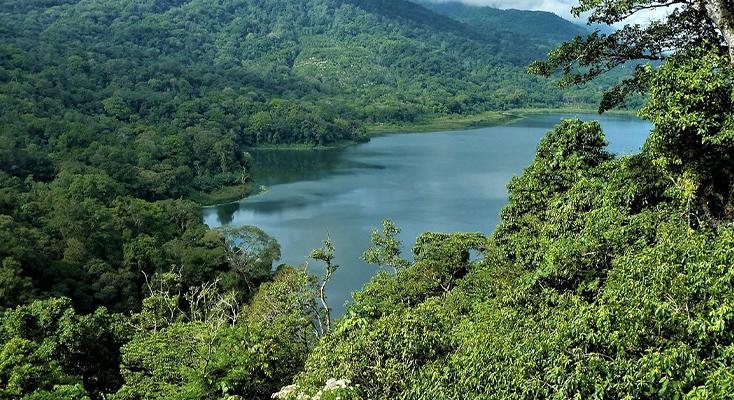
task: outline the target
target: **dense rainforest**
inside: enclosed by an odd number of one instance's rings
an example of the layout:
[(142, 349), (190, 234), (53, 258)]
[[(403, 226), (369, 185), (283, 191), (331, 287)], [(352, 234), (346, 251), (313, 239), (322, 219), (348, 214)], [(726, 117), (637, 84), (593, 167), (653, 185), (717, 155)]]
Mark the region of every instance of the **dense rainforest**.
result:
[(365, 124), (429, 121), (437, 116), (474, 114), (484, 111), (523, 107), (589, 106), (599, 100), (599, 85), (561, 92), (546, 90), (551, 84), (524, 73), (524, 67), (563, 39), (570, 39), (580, 28), (545, 12), (540, 19), (552, 21), (541, 34), (553, 33), (550, 41), (531, 29), (525, 35), (503, 29), (516, 21), (501, 14), (485, 26), (468, 25), (405, 1), (387, 2), (376, 0), (353, 2), (343, 0), (181, 1), (4, 0), (0, 2), (0, 121), (3, 131), (2, 161), (4, 173), (49, 183), (62, 168), (62, 162), (78, 162), (97, 169), (121, 184), (128, 195), (148, 200), (186, 197), (205, 202), (241, 197), (253, 189), (247, 149), (258, 145), (290, 145), (323, 146), (366, 141)]
[[(543, 89), (552, 84), (523, 73), (523, 66), (538, 57), (537, 45), (547, 51), (549, 42), (528, 34), (526, 44), (513, 50), (499, 27), (513, 23), (510, 19), (477, 36), (475, 29), (413, 3), (401, 2), (387, 10), (378, 0), (356, 3), (335, 0), (250, 2), (246, 1), (0, 1), (0, 154), (2, 265), (8, 282), (0, 304), (7, 308), (37, 298), (67, 296), (79, 312), (91, 312), (101, 305), (115, 312), (140, 310), (146, 275), (181, 267), (186, 287), (221, 277), (226, 288), (238, 287), (250, 272), (234, 273), (233, 252), (224, 236), (201, 225), (197, 203), (239, 199), (255, 188), (248, 149), (254, 146), (289, 144), (324, 146), (368, 140), (363, 125), (523, 106), (559, 106), (580, 95), (579, 105), (598, 100), (598, 92), (588, 88), (560, 93)], [(553, 39), (569, 38), (581, 28), (562, 20)], [(504, 59), (510, 53), (522, 56), (520, 60)], [(542, 17), (558, 22), (556, 17), (546, 12)]]
[[(549, 14), (380, 1), (43, 0), (1, 1), (0, 15), (0, 399), (393, 399), (479, 398), (726, 399), (734, 392), (734, 12), (724, 0), (673, 1), (675, 8), (660, 22), (587, 34)], [(256, 226), (211, 229), (202, 223), (197, 200), (234, 186), (240, 195), (252, 182), (247, 147), (289, 143), (320, 145), (365, 140), (364, 124), (527, 106), (600, 103), (602, 110), (621, 105), (635, 95), (648, 97), (638, 114), (655, 125), (641, 153), (622, 157), (609, 153), (598, 123), (566, 120), (541, 139), (534, 162), (508, 184), (509, 202), (494, 233), (426, 233), (417, 238), (409, 261), (396, 237), (400, 230), (387, 219), (363, 258), (383, 269), (358, 293), (342, 318), (332, 319), (324, 290), (339, 267), (330, 238), (310, 254), (311, 267), (279, 265), (280, 245)], [(666, 1), (582, 0), (573, 13), (588, 15), (591, 23), (617, 24), (638, 11), (672, 4)], [(607, 71), (629, 76), (601, 97)], [(539, 76), (557, 75), (560, 86), (587, 85), (570, 91), (555, 91)], [(529, 25), (499, 27), (501, 19)]]

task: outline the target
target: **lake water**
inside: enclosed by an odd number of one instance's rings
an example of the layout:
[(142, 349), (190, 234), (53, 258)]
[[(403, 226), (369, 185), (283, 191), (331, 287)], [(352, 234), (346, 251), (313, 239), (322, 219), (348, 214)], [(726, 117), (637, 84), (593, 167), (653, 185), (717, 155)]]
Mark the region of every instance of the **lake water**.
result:
[[(610, 151), (625, 154), (638, 151), (653, 126), (633, 116), (558, 114), (537, 114), (509, 125), (468, 130), (406, 134), (393, 134), (374, 138), (368, 143), (344, 149), (325, 150), (263, 151), (253, 153), (258, 183), (270, 187), (267, 193), (238, 203), (203, 210), (204, 222), (211, 227), (226, 225), (255, 225), (277, 239), (283, 249), (280, 263), (301, 264), (313, 248), (321, 247), (328, 231), (335, 248), (335, 261), (341, 266), (333, 276), (327, 290), (329, 303), (337, 316), (343, 315), (343, 304), (377, 272), (376, 268), (363, 262), (359, 257), (370, 245), (371, 229), (382, 229), (381, 220), (388, 218), (403, 230), (399, 237), (404, 243), (404, 257), (408, 257), (416, 237), (425, 231), (448, 232), (462, 231), (491, 233), (499, 221), (500, 210), (507, 202), (506, 185), (512, 176), (521, 174), (524, 167), (531, 163), (540, 139), (565, 117), (599, 121), (610, 144)], [(310, 262), (309, 271), (321, 275), (323, 268), (318, 262)]]

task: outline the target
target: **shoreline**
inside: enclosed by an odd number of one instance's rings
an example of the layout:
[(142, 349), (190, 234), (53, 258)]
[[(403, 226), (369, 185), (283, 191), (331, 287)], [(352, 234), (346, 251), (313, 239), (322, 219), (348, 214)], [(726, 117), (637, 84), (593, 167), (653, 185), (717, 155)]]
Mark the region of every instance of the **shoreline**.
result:
[[(385, 134), (414, 132), (421, 133), (479, 128), (506, 125), (527, 117), (532, 114), (550, 114), (563, 113), (598, 114), (598, 110), (590, 108), (521, 108), (502, 111), (489, 111), (478, 114), (463, 116), (448, 116), (436, 118), (427, 122), (398, 124), (375, 124), (366, 126), (369, 137), (377, 137)], [(611, 110), (604, 113), (611, 115), (637, 115), (635, 110)]]
[[(506, 125), (527, 117), (532, 114), (578, 113), (583, 114), (598, 114), (598, 109), (590, 108), (520, 108), (511, 110), (495, 111), (487, 111), (482, 113), (469, 115), (440, 116), (426, 121), (399, 123), (383, 123), (365, 124), (366, 132), (370, 138), (396, 133), (425, 133), (443, 131), (471, 129)], [(351, 147), (364, 142), (347, 141), (330, 146), (301, 144), (266, 145), (252, 148), (248, 150), (278, 151), (283, 150), (327, 150)], [(609, 110), (604, 114), (613, 115), (637, 115), (637, 110)]]
[[(427, 133), (445, 131), (471, 129), (507, 125), (525, 118), (533, 114), (559, 114), (563, 113), (598, 114), (598, 110), (589, 108), (524, 108), (502, 111), (489, 111), (478, 114), (463, 116), (448, 116), (435, 118), (427, 122), (396, 124), (374, 124), (366, 126), (367, 134), (370, 138), (402, 133)], [(202, 197), (212, 196), (206, 201), (195, 200), (202, 209), (216, 207), (233, 204), (265, 194), (270, 189), (264, 185), (260, 185), (241, 197), (208, 195)], [(314, 150), (318, 151), (345, 148), (361, 144), (366, 142), (347, 141), (330, 146), (314, 146), (303, 144), (272, 145), (256, 147), (248, 150), (277, 151), (305, 151)], [(611, 115), (637, 115), (635, 110), (611, 110), (604, 113)], [(222, 189), (224, 191), (235, 187)]]
[(259, 186), (246, 194), (242, 197), (236, 197), (238, 198), (231, 197), (229, 198), (225, 197), (218, 199), (214, 198), (209, 202), (201, 202), (197, 201), (199, 207), (203, 209), (220, 207), (221, 206), (233, 204), (252, 198), (262, 195), (268, 192), (269, 187), (263, 185), (259, 185)]

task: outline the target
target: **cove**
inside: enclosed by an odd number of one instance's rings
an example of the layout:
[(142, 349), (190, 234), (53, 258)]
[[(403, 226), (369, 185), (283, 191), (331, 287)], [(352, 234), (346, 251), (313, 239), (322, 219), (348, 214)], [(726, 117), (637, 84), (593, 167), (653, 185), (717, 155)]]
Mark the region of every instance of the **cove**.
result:
[[(202, 210), (204, 222), (212, 228), (223, 225), (255, 225), (277, 239), (282, 249), (281, 263), (297, 265), (305, 261), (312, 248), (322, 247), (322, 240), (329, 234), (335, 248), (335, 262), (340, 265), (328, 286), (328, 300), (335, 316), (343, 315), (345, 302), (351, 300), (351, 292), (359, 289), (375, 275), (377, 269), (358, 258), (370, 245), (371, 229), (382, 229), (381, 220), (388, 218), (403, 230), (399, 237), (404, 243), (403, 257), (409, 258), (414, 239), (425, 231), (446, 232), (492, 232), (499, 221), (500, 210), (507, 202), (506, 185), (512, 176), (521, 174), (524, 167), (531, 163), (540, 139), (565, 117), (599, 121), (610, 144), (609, 151), (622, 154), (636, 152), (649, 134), (652, 124), (630, 115), (588, 115), (570, 114), (535, 114), (511, 124), (477, 129), (426, 133), (392, 134), (374, 138), (368, 143), (348, 148), (328, 150), (284, 150), (252, 152), (257, 173), (256, 181), (269, 187), (267, 193), (241, 202)], [(319, 263), (311, 262), (308, 270), (321, 276), (324, 267)]]

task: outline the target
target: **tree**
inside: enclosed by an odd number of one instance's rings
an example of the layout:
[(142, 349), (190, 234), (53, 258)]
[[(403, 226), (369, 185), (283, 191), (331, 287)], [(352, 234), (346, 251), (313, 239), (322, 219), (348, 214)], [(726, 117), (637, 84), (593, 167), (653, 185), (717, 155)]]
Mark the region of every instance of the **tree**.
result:
[(397, 275), (398, 270), (409, 266), (410, 262), (399, 257), (402, 251), (402, 241), (396, 239), (397, 234), (401, 232), (400, 228), (396, 227), (390, 219), (386, 219), (382, 221), (384, 230), (380, 233), (376, 230), (372, 230), (371, 238), (373, 246), (364, 252), (361, 257), (365, 262), (379, 266), (386, 266), (392, 268)]
[(20, 263), (11, 257), (7, 257), (0, 262), (0, 308), (12, 307), (32, 298), (33, 294), (33, 285), (30, 278), (22, 275), (22, 268)]
[(331, 316), (331, 310), (327, 303), (325, 289), (333, 273), (338, 269), (339, 265), (334, 263), (333, 262), (334, 256), (333, 254), (335, 249), (328, 234), (327, 235), (327, 239), (322, 240), (325, 245), (326, 246), (312, 250), (308, 257), (315, 260), (321, 261), (325, 263), (325, 273), (321, 280), (318, 292), (318, 296), (321, 302), (323, 307), (316, 315), (320, 330), (320, 334), (322, 335), (332, 327)]
[(276, 240), (257, 227), (247, 225), (240, 227), (223, 227), (218, 229), (225, 236), (226, 252), (226, 258), (232, 273), (237, 277), (234, 282), (225, 282), (228, 286), (237, 285), (238, 280), (243, 283), (248, 292), (253, 293), (259, 284), (269, 278), (272, 274), (273, 262), (279, 260), (281, 255), (280, 246)]
[(315, 345), (316, 338), (322, 333), (317, 322), (320, 318), (318, 302), (318, 279), (315, 275), (309, 274), (305, 268), (297, 268), (287, 265), (280, 265), (272, 281), (263, 283), (246, 310), (249, 320), (254, 322), (281, 326), (284, 334), (298, 338), (293, 341), (303, 345), (304, 360), (309, 349)]
[(110, 398), (119, 400), (134, 399), (166, 399), (177, 398), (214, 399), (265, 398), (291, 380), (303, 364), (305, 357), (303, 343), (294, 332), (304, 321), (283, 311), (292, 304), (277, 304), (272, 310), (269, 306), (284, 296), (289, 300), (298, 299), (298, 294), (292, 293), (288, 277), (267, 283), (248, 309), (248, 313), (242, 313), (242, 306), (234, 292), (221, 290), (217, 281), (207, 282), (184, 291), (180, 274), (173, 272), (153, 276), (147, 280), (148, 297), (143, 301), (143, 310), (131, 317), (131, 323), (137, 332), (122, 349), (121, 372), (125, 382), (117, 393)]
[(734, 92), (732, 83), (734, 79), (734, 67), (727, 64), (727, 58), (705, 48), (698, 49), (671, 57), (668, 62), (655, 73), (651, 80), (652, 87), (647, 105), (640, 111), (640, 115), (655, 124), (645, 145), (645, 150), (652, 156), (654, 161), (675, 183), (674, 193), (685, 203), (691, 203), (694, 194), (700, 201), (700, 205), (688, 204), (689, 212), (696, 208), (703, 212), (703, 218), (717, 226), (734, 216)]
[(130, 333), (122, 315), (108, 313), (104, 308), (100, 308), (92, 314), (81, 316), (75, 313), (68, 298), (62, 298), (35, 302), (5, 312), (0, 317), (0, 399), (13, 398), (52, 398), (68, 399), (90, 397), (94, 399), (103, 398), (104, 394), (117, 389), (122, 382), (119, 371), (120, 359), (120, 347), (129, 339)]
[(420, 276), (436, 288), (440, 288), (444, 294), (448, 293), (454, 286), (458, 280), (468, 273), (471, 262), (472, 251), (477, 255), (486, 251), (487, 237), (480, 233), (454, 233), (448, 234), (444, 233), (426, 232), (418, 237), (412, 251), (415, 262), (413, 269), (420, 272)]
[[(629, 61), (642, 60), (667, 61), (656, 69), (650, 64), (636, 65), (633, 76), (605, 93), (599, 108), (599, 113), (621, 105), (630, 94), (650, 91), (649, 102), (640, 112), (640, 116), (650, 120), (655, 126), (644, 148), (655, 164), (674, 183), (669, 193), (681, 201), (691, 225), (705, 221), (716, 227), (734, 218), (734, 167), (732, 139), (734, 135), (734, 94), (732, 81), (734, 62), (734, 3), (728, 0), (580, 0), (580, 5), (571, 10), (576, 15), (590, 11), (589, 23), (614, 24), (642, 11), (668, 7), (673, 9), (666, 16), (645, 26), (628, 24), (608, 36), (597, 31), (584, 38), (580, 36), (550, 52), (548, 60), (534, 62), (528, 71), (547, 77), (561, 71), (560, 86), (587, 82), (612, 69)], [(691, 222), (694, 214), (700, 217)]]
[(203, 397), (207, 389), (199, 380), (207, 381), (216, 355), (220, 332), (236, 324), (239, 318), (240, 306), (233, 292), (219, 293), (218, 281), (204, 283), (185, 292), (181, 291), (182, 277), (176, 271), (146, 277), (147, 295), (140, 313), (131, 316), (131, 323), (138, 332), (122, 350), (123, 356), (122, 373), (126, 382), (117, 395), (119, 399), (134, 398), (143, 394), (147, 397), (166, 398), (184, 387), (186, 391)]
[[(580, 0), (579, 6), (572, 8), (572, 13), (577, 17), (584, 13), (590, 13), (588, 23), (617, 24), (638, 13), (649, 10), (674, 9), (665, 16), (644, 26), (637, 24), (627, 24), (609, 35), (596, 31), (585, 38), (578, 36), (572, 41), (564, 43), (550, 52), (548, 60), (535, 62), (529, 68), (529, 72), (548, 77), (558, 72), (563, 75), (557, 84), (562, 87), (587, 82), (598, 76), (630, 61), (640, 60), (657, 61), (666, 60), (670, 54), (677, 54), (692, 50), (705, 42), (715, 44), (719, 53), (723, 55), (728, 51), (729, 62), (734, 65), (734, 2), (722, 0)], [(650, 69), (638, 64), (632, 76), (605, 93), (599, 109), (602, 112), (621, 105), (625, 98), (634, 93), (643, 93), (648, 89)]]
[(507, 241), (514, 243), (517, 250), (508, 255), (513, 258), (526, 254), (531, 257), (538, 257), (540, 253), (519, 244), (534, 236), (529, 232), (536, 232), (545, 218), (544, 213), (556, 195), (567, 190), (581, 177), (590, 174), (593, 169), (604, 162), (612, 159), (613, 155), (605, 150), (607, 143), (599, 124), (595, 122), (583, 122), (579, 120), (564, 120), (561, 124), (556, 126), (554, 131), (548, 131), (545, 138), (541, 139), (534, 162), (526, 168), (521, 177), (513, 177), (507, 186), (509, 193), (509, 203), (501, 212), (502, 220), (497, 229), (499, 241), (511, 237), (514, 239)]

